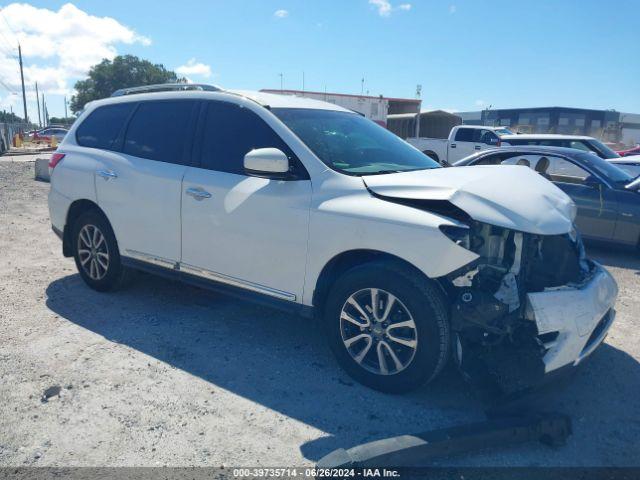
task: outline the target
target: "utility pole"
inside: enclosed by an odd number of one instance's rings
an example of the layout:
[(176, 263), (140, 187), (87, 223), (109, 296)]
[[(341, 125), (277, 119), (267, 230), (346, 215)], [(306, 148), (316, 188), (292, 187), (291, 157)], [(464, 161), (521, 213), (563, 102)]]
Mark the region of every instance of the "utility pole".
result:
[(365, 80), (364, 76), (361, 80), (361, 95), (364, 95), (364, 86)]
[(283, 91), (283, 73), (280, 73), (279, 76), (280, 76), (281, 92)]
[(38, 114), (38, 123), (40, 128), (42, 128), (41, 114), (40, 109), (39, 95), (37, 81), (35, 84), (36, 95), (36, 99)]
[(45, 107), (44, 92), (41, 96), (42, 106), (42, 126), (45, 127), (46, 125), (45, 111)]
[(66, 96), (64, 96), (64, 100), (65, 116), (65, 122), (68, 117), (67, 110), (67, 103)]
[(23, 102), (25, 123), (28, 123), (28, 117), (26, 99), (23, 70), (23, 64), (22, 60), (21, 47), (18, 43), (19, 59), (20, 73), (21, 77), (22, 89)]

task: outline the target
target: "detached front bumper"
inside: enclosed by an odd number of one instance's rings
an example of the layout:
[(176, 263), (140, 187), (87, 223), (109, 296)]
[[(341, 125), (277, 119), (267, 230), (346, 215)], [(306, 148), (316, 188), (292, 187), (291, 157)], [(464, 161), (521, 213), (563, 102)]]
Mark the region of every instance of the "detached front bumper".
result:
[(549, 373), (565, 366), (576, 366), (594, 351), (604, 340), (615, 318), (614, 306), (618, 291), (616, 282), (606, 269), (594, 262), (593, 270), (588, 281), (582, 285), (574, 287), (565, 286), (527, 294), (526, 317), (536, 323), (540, 339), (547, 350), (542, 359), (545, 365), (545, 373)]

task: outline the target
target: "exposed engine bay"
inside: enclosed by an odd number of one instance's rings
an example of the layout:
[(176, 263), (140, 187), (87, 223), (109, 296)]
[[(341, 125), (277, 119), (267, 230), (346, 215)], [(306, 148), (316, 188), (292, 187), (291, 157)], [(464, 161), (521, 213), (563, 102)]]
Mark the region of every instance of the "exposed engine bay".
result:
[(454, 334), (454, 356), (464, 373), (471, 379), (485, 382), (487, 378), (504, 394), (509, 394), (540, 383), (545, 374), (544, 354), (558, 332), (540, 332), (528, 307), (527, 294), (563, 288), (576, 288), (588, 281), (594, 271), (593, 264), (586, 258), (581, 239), (575, 231), (562, 235), (538, 235), (516, 231), (467, 219), (468, 228), (443, 226), (440, 230), (459, 245), (478, 254), (480, 258), (463, 268), (448, 275), (443, 283), (451, 299), (451, 323)]

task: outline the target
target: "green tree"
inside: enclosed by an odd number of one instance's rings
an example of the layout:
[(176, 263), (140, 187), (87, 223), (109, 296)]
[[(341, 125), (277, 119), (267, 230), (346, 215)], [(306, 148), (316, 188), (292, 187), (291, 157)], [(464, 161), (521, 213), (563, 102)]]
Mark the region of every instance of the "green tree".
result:
[(49, 123), (53, 125), (70, 125), (75, 121), (75, 117), (66, 117), (68, 118), (60, 117), (50, 117), (49, 119)]
[(76, 82), (75, 86), (76, 94), (71, 98), (70, 109), (76, 114), (80, 112), (88, 102), (110, 96), (116, 89), (146, 85), (186, 81), (178, 78), (175, 72), (167, 70), (162, 64), (155, 64), (132, 55), (116, 56), (113, 60), (105, 59), (90, 69), (87, 79)]
[(21, 123), (25, 120), (19, 117), (14, 113), (7, 112), (3, 110), (3, 111), (0, 112), (0, 122), (5, 123)]

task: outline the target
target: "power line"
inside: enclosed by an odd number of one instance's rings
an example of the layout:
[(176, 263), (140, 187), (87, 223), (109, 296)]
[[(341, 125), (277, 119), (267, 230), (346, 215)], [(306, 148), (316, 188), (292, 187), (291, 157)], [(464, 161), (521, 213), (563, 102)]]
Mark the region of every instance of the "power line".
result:
[[(11, 43), (0, 29), (0, 35), (5, 39), (6, 43), (6, 44), (9, 48), (9, 52), (11, 52), (12, 51), (14, 47), (11, 46)], [(16, 58), (15, 54), (11, 53), (7, 53), (3, 48), (4, 53), (14, 58)]]
[(3, 10), (0, 10), (0, 15), (3, 19), (5, 23), (14, 36), (17, 38), (18, 36), (15, 31), (11, 26), (5, 16)]
[(10, 93), (15, 94), (18, 92), (16, 92), (12, 89), (1, 79), (0, 80), (0, 85), (1, 85)]

